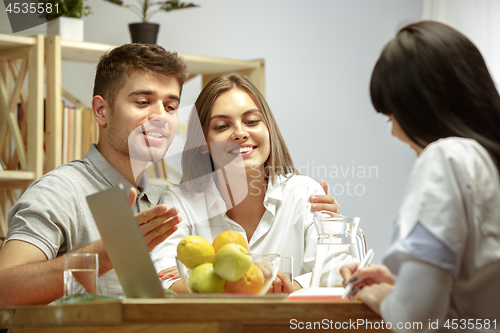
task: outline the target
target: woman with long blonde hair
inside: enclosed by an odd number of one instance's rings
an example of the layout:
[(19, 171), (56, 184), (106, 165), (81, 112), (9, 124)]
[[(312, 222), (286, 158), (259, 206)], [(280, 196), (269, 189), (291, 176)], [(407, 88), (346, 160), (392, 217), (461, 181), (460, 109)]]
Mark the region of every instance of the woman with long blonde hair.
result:
[[(196, 110), (191, 114), (188, 125), (186, 148), (182, 156), (183, 178), (176, 195), (183, 198), (179, 204), (182, 213), (185, 217), (176, 239), (186, 235), (199, 235), (210, 241), (225, 230), (235, 230), (247, 239), (251, 253), (262, 254), (276, 253), (294, 258), (293, 275), (297, 277), (293, 285), (284, 274), (279, 274), (270, 292), (289, 293), (298, 288), (308, 286), (316, 251), (317, 234), (313, 222), (314, 210), (327, 210), (338, 212), (338, 207), (333, 196), (325, 196), (322, 186), (310, 178), (299, 174), (294, 165), (290, 154), (267, 102), (255, 86), (241, 74), (234, 73), (216, 77), (204, 87), (195, 104)], [(167, 248), (159, 248), (162, 254), (169, 253)], [(157, 260), (156, 267), (162, 267)]]

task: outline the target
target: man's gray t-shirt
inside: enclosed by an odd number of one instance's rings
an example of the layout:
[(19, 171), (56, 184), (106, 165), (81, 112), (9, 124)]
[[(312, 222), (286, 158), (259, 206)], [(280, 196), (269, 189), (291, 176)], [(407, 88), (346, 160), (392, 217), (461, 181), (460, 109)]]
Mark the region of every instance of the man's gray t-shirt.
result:
[[(86, 196), (122, 183), (128, 194), (128, 189), (134, 186), (110, 164), (99, 152), (95, 146), (91, 145), (90, 150), (82, 160), (78, 160), (62, 165), (36, 180), (25, 192), (9, 212), (8, 223), (9, 228), (7, 241), (14, 240), (19, 240), (27, 242), (39, 248), (46, 255), (49, 260), (88, 245), (100, 239), (100, 235), (87, 203)], [(139, 193), (136, 203), (132, 208), (134, 214), (157, 204), (170, 201), (166, 198), (170, 193), (157, 188), (147, 186), (147, 180), (144, 175), (143, 184), (145, 190)], [(99, 277), (98, 284), (98, 294), (118, 297), (124, 295), (114, 269)]]

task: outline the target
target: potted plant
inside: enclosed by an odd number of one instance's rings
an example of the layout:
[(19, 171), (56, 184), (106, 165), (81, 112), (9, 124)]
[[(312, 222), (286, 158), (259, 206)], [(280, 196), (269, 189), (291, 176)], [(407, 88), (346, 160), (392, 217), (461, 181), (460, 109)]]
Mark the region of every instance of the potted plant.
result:
[(50, 4), (52, 8), (57, 8), (57, 10), (52, 10), (50, 13), (46, 12), (42, 15), (48, 21), (47, 28), (48, 35), (60, 35), (61, 39), (83, 41), (83, 22), (82, 17), (92, 14), (91, 7), (83, 3), (88, 0), (41, 0), (38, 2), (46, 5)]
[(104, 0), (114, 4), (128, 8), (138, 16), (142, 22), (129, 24), (129, 29), (131, 34), (132, 42), (137, 43), (146, 43), (155, 44), (159, 28), (159, 24), (149, 22), (152, 16), (159, 12), (164, 11), (168, 12), (170, 11), (194, 7), (198, 7), (198, 5), (191, 3), (185, 3), (174, 0), (166, 0), (162, 1), (152, 0), (137, 0), (137, 4), (126, 4), (121, 0)]

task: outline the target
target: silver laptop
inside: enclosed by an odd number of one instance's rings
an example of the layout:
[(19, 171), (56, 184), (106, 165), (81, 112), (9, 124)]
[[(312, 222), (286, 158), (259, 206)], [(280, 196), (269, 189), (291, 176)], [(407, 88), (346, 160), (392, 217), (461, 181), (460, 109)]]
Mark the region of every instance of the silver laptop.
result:
[(127, 199), (121, 186), (117, 186), (86, 197), (87, 201), (110, 259), (116, 272), (117, 276), (127, 298), (165, 298), (165, 293), (149, 255), (149, 251), (135, 218), (132, 213)]

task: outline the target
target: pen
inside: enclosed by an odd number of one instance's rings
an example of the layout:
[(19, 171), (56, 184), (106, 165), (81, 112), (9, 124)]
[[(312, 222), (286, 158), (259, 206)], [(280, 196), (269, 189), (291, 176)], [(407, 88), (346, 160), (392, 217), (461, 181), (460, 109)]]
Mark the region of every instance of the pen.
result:
[[(374, 253), (373, 249), (370, 249), (366, 254), (361, 262), (358, 267), (356, 271), (360, 270), (361, 269), (370, 264), (373, 258), (374, 254)], [(344, 299), (351, 291), (354, 285), (351, 281), (346, 287), (346, 288), (341, 298), (342, 299)]]

